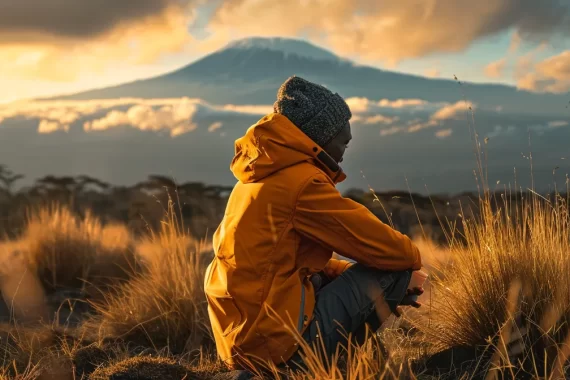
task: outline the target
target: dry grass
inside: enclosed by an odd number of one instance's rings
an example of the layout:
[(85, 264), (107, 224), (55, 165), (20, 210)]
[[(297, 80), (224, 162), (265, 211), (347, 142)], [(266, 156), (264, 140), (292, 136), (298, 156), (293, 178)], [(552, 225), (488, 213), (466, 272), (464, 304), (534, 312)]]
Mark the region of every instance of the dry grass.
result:
[(135, 253), (134, 242), (126, 228), (120, 225), (103, 225), (89, 214), (80, 219), (66, 208), (58, 207), (51, 207), (32, 214), (30, 218), (20, 246), (24, 253), (32, 270), (36, 272), (47, 292), (54, 291), (59, 288), (86, 289), (89, 294), (95, 296), (99, 290), (114, 286), (118, 282), (127, 280), (140, 268)]
[[(479, 219), (464, 222), (467, 247), (451, 245), (452, 264), (445, 273), (445, 280), (434, 284), (429, 328), (425, 328), (426, 337), (432, 345), (442, 348), (487, 346), (493, 352), (502, 349), (505, 329), (510, 337), (518, 337), (522, 329), (522, 352), (515, 363), (503, 356), (502, 366), (514, 366), (508, 370), (518, 377), (528, 375), (544, 377), (551, 373), (559, 349), (565, 343), (570, 315), (570, 240), (570, 218), (565, 200), (558, 197), (554, 203), (547, 202), (538, 195), (516, 203), (508, 201), (506, 196), (498, 211), (492, 212), (490, 205), (496, 200), (489, 199), (484, 202)], [(511, 300), (507, 297), (511, 289)], [(515, 287), (520, 283), (520, 291)]]
[(25, 379), (60, 379), (64, 380), (73, 378), (73, 371), (71, 363), (73, 353), (80, 343), (72, 337), (66, 335), (49, 327), (32, 327), (12, 326), (5, 325), (0, 330), (0, 360), (2, 370), (0, 373), (8, 378)]
[(107, 380), (115, 378), (130, 379), (134, 380), (143, 378), (147, 379), (151, 378), (169, 380), (179, 380), (184, 379), (189, 380), (196, 379), (191, 369), (184, 365), (179, 363), (172, 359), (147, 357), (137, 357), (120, 361), (112, 365), (105, 367), (101, 367), (92, 373), (89, 377), (90, 380)]
[[(308, 370), (290, 374), (292, 379), (443, 378), (470, 378), (501, 375), (505, 378), (557, 378), (563, 375), (569, 353), (567, 327), (570, 317), (570, 216), (564, 198), (549, 203), (537, 196), (517, 203), (505, 200), (497, 210), (490, 207), (494, 199), (484, 199), (478, 219), (464, 220), (462, 244), (450, 240), (450, 247), (438, 246), (428, 241), (417, 241), (430, 274), (429, 291), (421, 298), (426, 305), (420, 310), (408, 310), (404, 318), (398, 320), (390, 319), (364, 346), (340, 348), (337, 357), (327, 364), (319, 359), (315, 349), (301, 342)], [(36, 330), (14, 326), (3, 333), (0, 343), (4, 369), (0, 376), (25, 380), (57, 375), (64, 380), (75, 364), (75, 373), (92, 374), (91, 378), (107, 378), (112, 371), (150, 371), (159, 367), (175, 377), (180, 373), (213, 373), (222, 369), (220, 362), (208, 356), (213, 346), (203, 288), (204, 270), (210, 258), (204, 243), (192, 239), (176, 217), (174, 206), (170, 203), (161, 231), (135, 244), (119, 227), (113, 231), (100, 225), (96, 220), (75, 218), (65, 211), (45, 213), (30, 223), (29, 233), (17, 248), (33, 259), (35, 273), (42, 275), (42, 285), (49, 289), (52, 284), (84, 287), (84, 282), (76, 279), (87, 278), (95, 282), (115, 258), (134, 253), (134, 246), (144, 258), (146, 273), (142, 276), (117, 276), (126, 280), (116, 290), (104, 292), (94, 309), (99, 313), (87, 320), (75, 336), (85, 335), (92, 344), (85, 347), (83, 340), (74, 340), (47, 328)], [(449, 372), (469, 360), (474, 360), (470, 368)], [(163, 359), (140, 359), (141, 352), (145, 355), (152, 354)], [(60, 272), (72, 261), (72, 275)], [(52, 259), (41, 258), (42, 252)], [(437, 369), (446, 373), (438, 376)]]
[(201, 244), (190, 238), (177, 219), (171, 202), (167, 219), (162, 225), (162, 230), (141, 244), (147, 248), (152, 245), (152, 254), (146, 257), (148, 273), (132, 280), (107, 297), (104, 302), (96, 305), (96, 310), (101, 314), (86, 323), (87, 330), (97, 331), (99, 340), (118, 340), (126, 342), (136, 348), (147, 348), (172, 354), (186, 354), (190, 352), (212, 347), (212, 339), (208, 320), (206, 300), (204, 296), (203, 281), (206, 262)]

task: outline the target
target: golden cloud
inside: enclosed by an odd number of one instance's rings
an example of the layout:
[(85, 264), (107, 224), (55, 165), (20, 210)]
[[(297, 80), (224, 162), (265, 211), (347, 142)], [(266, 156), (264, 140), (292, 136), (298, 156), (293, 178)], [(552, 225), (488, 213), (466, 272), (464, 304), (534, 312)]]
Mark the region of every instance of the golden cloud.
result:
[(524, 61), (525, 65), (524, 69), (529, 70), (523, 74), (523, 69), (519, 67), (517, 86), (522, 89), (539, 92), (565, 93), (570, 91), (570, 50), (567, 50), (557, 55), (552, 56), (532, 65), (529, 61)]
[[(91, 2), (76, 0), (61, 0), (47, 7), (45, 1), (25, 0), (11, 3), (0, 12), (0, 71), (12, 78), (35, 78), (63, 82), (75, 81), (82, 75), (103, 74), (110, 64), (135, 65), (155, 62), (162, 55), (166, 53), (182, 52), (192, 41), (192, 37), (187, 31), (188, 25), (195, 17), (193, 10), (187, 5), (175, 0), (134, 0)], [(37, 3), (35, 8), (24, 8), (32, 3)], [(45, 13), (36, 11), (45, 8)], [(30, 13), (29, 9), (37, 10)]]
[(100, 131), (122, 126), (130, 126), (143, 131), (157, 131), (168, 130), (171, 136), (175, 137), (194, 130), (198, 127), (192, 120), (198, 109), (197, 104), (184, 101), (179, 102), (181, 103), (169, 106), (164, 106), (157, 110), (148, 105), (137, 105), (130, 107), (126, 112), (115, 110), (110, 111), (105, 117), (84, 123), (84, 129), (86, 132), (95, 131)]
[[(174, 137), (196, 130), (200, 117), (200, 110), (204, 110), (203, 115), (219, 115), (220, 119), (212, 122), (206, 127), (209, 132), (218, 132), (222, 128), (224, 117), (239, 115), (250, 116), (261, 116), (272, 112), (272, 105), (213, 105), (201, 99), (184, 97), (182, 98), (160, 98), (152, 99), (130, 98), (82, 100), (28, 101), (0, 105), (0, 125), (3, 121), (15, 118), (23, 118), (38, 121), (38, 133), (46, 134), (58, 132), (69, 132), (72, 124), (80, 124), (86, 133), (99, 132), (121, 127), (129, 127), (144, 131), (164, 132)], [(460, 115), (475, 105), (469, 102), (447, 103), (433, 103), (418, 99), (383, 99), (376, 101), (365, 98), (348, 98), (354, 116), (352, 121), (361, 125), (381, 125), (380, 134), (384, 136), (405, 131), (412, 132), (440, 125), (444, 120), (458, 119)], [(412, 112), (421, 111), (431, 115), (409, 122), (407, 127), (395, 126), (408, 111)], [(378, 111), (387, 111), (398, 114), (389, 116)], [(224, 135), (223, 129), (219, 135)]]
[(208, 131), (211, 132), (213, 132), (219, 129), (223, 126), (223, 123), (221, 122), (214, 122), (208, 127)]
[[(518, 30), (518, 37), (526, 39), (541, 39), (548, 35), (570, 32), (570, 7), (557, 0), (530, 1), (508, 0), (481, 1), (475, 5), (472, 0), (442, 0), (420, 1), (414, 0), (388, 1), (366, 0), (326, 0), (283, 2), (268, 0), (225, 0), (217, 9), (209, 26), (214, 37), (209, 41), (218, 47), (223, 40), (255, 35), (264, 36), (297, 36), (302, 33), (317, 42), (326, 44), (341, 55), (355, 55), (365, 60), (380, 60), (392, 64), (405, 59), (421, 57), (431, 53), (444, 52), (459, 52), (470, 46), (475, 40), (514, 28)], [(516, 37), (512, 44), (513, 51), (517, 45)]]
[(437, 68), (430, 68), (432, 69), (427, 69), (424, 71), (424, 75), (427, 77), (432, 78), (436, 78), (440, 77), (441, 73)]
[(485, 75), (490, 78), (499, 78), (503, 76), (503, 73), (507, 62), (506, 61), (506, 57), (502, 59), (498, 60), (487, 65), (484, 70)]
[(432, 120), (440, 121), (452, 119), (457, 119), (461, 115), (465, 116), (466, 112), (470, 110), (473, 110), (477, 107), (472, 102), (466, 101), (460, 101), (456, 103), (448, 105), (440, 109), (432, 116)]
[(437, 131), (435, 134), (436, 137), (440, 139), (444, 139), (452, 135), (453, 131), (453, 130), (449, 128), (450, 129), (445, 129)]
[(433, 104), (421, 99), (395, 99), (397, 100), (382, 99), (378, 101), (374, 101), (363, 97), (350, 97), (345, 100), (353, 113), (362, 113), (375, 110), (376, 109), (391, 109), (414, 108), (420, 109)]
[[(200, 108), (205, 108), (211, 113), (227, 114), (264, 115), (263, 108), (268, 106), (236, 106), (231, 104), (220, 106), (210, 104), (200, 99), (192, 98), (160, 98), (154, 99), (122, 98), (120, 99), (111, 99), (76, 101), (25, 101), (0, 105), (0, 124), (5, 120), (19, 117), (39, 120), (38, 133), (47, 134), (57, 132), (68, 132), (72, 123), (77, 122), (84, 118), (83, 126), (84, 132), (94, 132), (107, 130), (118, 127), (127, 126), (145, 131), (164, 131), (175, 137), (192, 131), (197, 128), (195, 117)], [(222, 126), (222, 122), (215, 122), (210, 125), (209, 130), (213, 132)]]
[(386, 129), (382, 129), (380, 132), (380, 135), (383, 136), (388, 136), (393, 135), (399, 133), (403, 131), (403, 128), (398, 126), (393, 126), (391, 127)]

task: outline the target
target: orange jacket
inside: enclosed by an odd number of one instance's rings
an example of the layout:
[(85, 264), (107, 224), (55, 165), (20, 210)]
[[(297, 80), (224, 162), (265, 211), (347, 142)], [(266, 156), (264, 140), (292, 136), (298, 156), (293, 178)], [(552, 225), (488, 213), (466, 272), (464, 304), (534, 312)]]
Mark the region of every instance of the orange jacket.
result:
[(367, 266), (385, 270), (419, 269), (421, 265), (420, 253), (409, 238), (384, 224), (363, 205), (342, 196), (334, 186), (346, 177), (335, 162), (285, 117), (279, 114), (269, 114), (248, 129), (245, 135), (235, 142), (235, 156), (231, 164), (231, 170), (239, 181), (235, 186), (229, 199), (224, 217), (213, 238), (215, 257), (206, 271), (205, 286), (210, 320), (219, 355), (230, 367), (239, 368), (244, 366), (242, 358), (280, 363), (289, 359), (296, 350), (296, 341), (283, 324), (273, 317), (275, 313), (284, 321), (302, 333), (311, 319), (315, 303), (315, 295), (308, 276), (322, 270), (334, 278), (350, 266), (350, 262), (331, 259), (333, 251)]

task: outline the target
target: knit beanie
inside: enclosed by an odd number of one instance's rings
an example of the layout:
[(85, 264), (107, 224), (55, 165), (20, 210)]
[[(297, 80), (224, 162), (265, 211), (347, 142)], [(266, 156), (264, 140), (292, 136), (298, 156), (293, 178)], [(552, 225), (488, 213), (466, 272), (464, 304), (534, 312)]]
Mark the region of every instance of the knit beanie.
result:
[(297, 76), (291, 76), (280, 87), (277, 94), (277, 100), (274, 104), (274, 112), (281, 114), (287, 118), (318, 145), (323, 147), (337, 136), (352, 116), (351, 112), (347, 104), (339, 94), (333, 93), (323, 86), (308, 81)]

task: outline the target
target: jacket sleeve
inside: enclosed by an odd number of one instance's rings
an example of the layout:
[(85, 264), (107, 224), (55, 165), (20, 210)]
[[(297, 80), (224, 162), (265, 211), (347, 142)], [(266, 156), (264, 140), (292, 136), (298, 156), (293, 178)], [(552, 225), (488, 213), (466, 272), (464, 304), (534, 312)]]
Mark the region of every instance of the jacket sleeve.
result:
[(349, 262), (349, 261), (331, 258), (327, 263), (323, 270), (325, 274), (328, 278), (332, 280), (336, 278), (341, 275), (344, 271), (350, 267), (353, 263)]
[(418, 249), (409, 238), (380, 221), (373, 213), (364, 206), (348, 198), (344, 198), (324, 174), (319, 173), (308, 179), (302, 187), (298, 195), (293, 223), (295, 230), (302, 235), (341, 255), (354, 260), (366, 266), (382, 270), (391, 270), (396, 271), (412, 269), (416, 270), (421, 268), (421, 257)]

